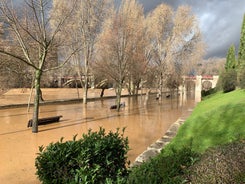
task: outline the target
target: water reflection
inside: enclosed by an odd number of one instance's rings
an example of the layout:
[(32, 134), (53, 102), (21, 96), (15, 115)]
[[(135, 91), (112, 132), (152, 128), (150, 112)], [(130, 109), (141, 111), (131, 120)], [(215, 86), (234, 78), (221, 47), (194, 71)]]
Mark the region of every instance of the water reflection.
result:
[(164, 98), (160, 101), (156, 100), (154, 95), (144, 96), (126, 98), (122, 98), (122, 102), (126, 102), (126, 107), (122, 108), (120, 112), (110, 109), (110, 106), (114, 104), (115, 100), (110, 99), (99, 101), (90, 102), (86, 105), (80, 104), (53, 105), (41, 106), (40, 111), (40, 117), (63, 115), (63, 117), (60, 122), (39, 127), (39, 134), (32, 134), (30, 129), (27, 128), (27, 121), (31, 118), (32, 114), (26, 112), (26, 108), (6, 109), (0, 111), (0, 121), (1, 125), (0, 134), (0, 174), (1, 183), (23, 183), (28, 184), (39, 183), (35, 175), (35, 168), (34, 164), (38, 147), (42, 145), (46, 146), (51, 142), (58, 141), (62, 136), (67, 140), (72, 139), (73, 135), (79, 134), (81, 138), (82, 133), (86, 133), (90, 128), (94, 131), (98, 130), (102, 126), (108, 131), (116, 131), (116, 129), (126, 127), (125, 136), (129, 137), (129, 145), (131, 149), (128, 154), (128, 158), (132, 161), (150, 145), (163, 135), (172, 123), (176, 121), (186, 110), (194, 106), (194, 100), (187, 97), (178, 99), (168, 99)]

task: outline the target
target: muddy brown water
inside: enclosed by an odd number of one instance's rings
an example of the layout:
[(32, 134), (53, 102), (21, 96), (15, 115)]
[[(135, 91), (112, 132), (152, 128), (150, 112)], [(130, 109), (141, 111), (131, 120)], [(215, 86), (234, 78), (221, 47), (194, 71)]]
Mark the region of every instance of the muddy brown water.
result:
[(96, 131), (102, 126), (107, 131), (116, 131), (116, 129), (126, 127), (125, 134), (129, 139), (130, 150), (128, 154), (128, 158), (131, 162), (151, 144), (164, 135), (171, 124), (186, 113), (188, 109), (193, 108), (195, 104), (194, 98), (188, 99), (184, 98), (179, 100), (173, 99), (172, 104), (170, 99), (163, 99), (160, 101), (155, 100), (155, 95), (150, 95), (148, 99), (144, 96), (134, 97), (126, 97), (121, 100), (126, 103), (126, 107), (121, 109), (119, 113), (114, 110), (110, 110), (110, 106), (114, 104), (115, 99), (109, 99), (98, 101), (90, 102), (85, 106), (79, 103), (71, 104), (47, 105), (40, 107), (40, 117), (44, 117), (62, 115), (61, 121), (57, 123), (53, 123), (48, 125), (39, 126), (39, 133), (33, 134), (30, 128), (27, 128), (27, 121), (32, 117), (32, 109), (28, 114), (26, 108), (18, 108), (4, 109), (0, 110), (0, 183), (5, 184), (40, 184), (35, 173), (35, 159), (38, 152), (38, 147), (42, 145), (47, 146), (49, 143), (58, 141), (62, 136), (66, 140), (72, 139), (77, 133), (79, 138), (83, 133), (87, 133), (89, 129)]

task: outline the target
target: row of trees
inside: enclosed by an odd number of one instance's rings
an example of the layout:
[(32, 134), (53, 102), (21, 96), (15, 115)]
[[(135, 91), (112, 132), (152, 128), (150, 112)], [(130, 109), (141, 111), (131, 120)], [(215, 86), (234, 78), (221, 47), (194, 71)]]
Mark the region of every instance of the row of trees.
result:
[(155, 84), (159, 89), (160, 93), (163, 89), (164, 85), (172, 89), (177, 87), (182, 83), (181, 76), (186, 72), (188, 72), (195, 61), (199, 60), (203, 53), (203, 44), (197, 21), (191, 10), (188, 6), (181, 6), (175, 11), (169, 6), (165, 4), (161, 4), (145, 16), (143, 6), (135, 0), (123, 0), (118, 8), (114, 7), (114, 1), (110, 0), (73, 0), (69, 1), (61, 0), (28, 0), (21, 4), (11, 4), (11, 2), (6, 0), (0, 0), (1, 25), (0, 54), (4, 56), (0, 63), (5, 66), (9, 66), (11, 72), (17, 64), (25, 65), (24, 69), (17, 69), (18, 72), (27, 71), (33, 73), (35, 92), (35, 96), (33, 118), (33, 132), (38, 132), (37, 122), (38, 118), (41, 79), (45, 73), (50, 72), (61, 67), (70, 68), (78, 78), (84, 90), (83, 102), (86, 103), (89, 76), (93, 75), (97, 81), (110, 81), (114, 86), (117, 96), (117, 105), (119, 109), (121, 92), (123, 87), (127, 86), (130, 93), (135, 94), (141, 86), (151, 87)]
[[(157, 84), (160, 92), (162, 92), (164, 84), (171, 88), (175, 88), (180, 85), (182, 81), (181, 77), (183, 73), (187, 71), (187, 67), (202, 54), (202, 50), (203, 46), (201, 40), (201, 36), (194, 16), (191, 12), (190, 8), (186, 6), (179, 7), (176, 13), (170, 6), (163, 4), (159, 5), (156, 9), (151, 12), (145, 17), (142, 6), (135, 1), (123, 1), (117, 12), (115, 9), (109, 18), (105, 22), (103, 26), (103, 31), (99, 35), (99, 39), (96, 45), (95, 69), (101, 73), (105, 74), (107, 78), (111, 79), (115, 85), (117, 97), (117, 104), (120, 104), (120, 98), (122, 87), (126, 82), (130, 93), (137, 93), (139, 87), (144, 81), (148, 82), (150, 78), (154, 80), (153, 84)], [(154, 74), (152, 76), (146, 74)]]
[(228, 92), (234, 90), (238, 84), (241, 88), (245, 89), (245, 16), (244, 14), (243, 21), (241, 31), (240, 43), (238, 52), (238, 56), (236, 58), (236, 50), (234, 45), (231, 45), (229, 49), (228, 49), (225, 66), (225, 70), (222, 74), (222, 84), (223, 90), (224, 92)]

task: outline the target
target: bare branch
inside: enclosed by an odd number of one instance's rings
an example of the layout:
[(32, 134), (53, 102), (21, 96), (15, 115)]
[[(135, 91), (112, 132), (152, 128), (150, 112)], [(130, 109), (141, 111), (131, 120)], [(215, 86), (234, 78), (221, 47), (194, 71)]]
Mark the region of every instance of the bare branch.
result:
[(68, 55), (68, 57), (58, 66), (47, 69), (44, 69), (43, 72), (45, 72), (58, 69), (63, 67), (68, 61), (69, 63), (69, 61), (75, 54), (81, 50), (80, 46), (79, 48), (75, 49), (74, 49), (72, 53)]
[(23, 58), (19, 56), (9, 52), (2, 50), (0, 50), (0, 53), (5, 55), (10, 56), (21, 61), (30, 66), (34, 68), (35, 69), (39, 69), (37, 67)]

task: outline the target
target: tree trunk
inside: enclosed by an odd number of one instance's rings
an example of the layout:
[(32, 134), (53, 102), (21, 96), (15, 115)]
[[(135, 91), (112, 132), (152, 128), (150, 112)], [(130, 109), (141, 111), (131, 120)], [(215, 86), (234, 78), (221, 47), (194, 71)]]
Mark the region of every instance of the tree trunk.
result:
[(174, 92), (174, 88), (170, 88), (170, 92), (171, 104), (171, 109), (173, 109), (173, 98)]
[[(77, 92), (78, 99), (80, 99), (80, 96), (77, 82), (77, 78), (75, 76), (75, 84)], [(80, 80), (79, 79), (79, 81), (80, 81)]]
[(33, 116), (32, 120), (33, 118), (32, 131), (34, 133), (38, 133), (38, 124), (39, 108), (40, 92), (40, 81), (42, 73), (40, 70), (36, 70), (35, 75), (35, 90), (34, 105)]
[(134, 83), (132, 83), (131, 92), (132, 90), (131, 95), (135, 95), (135, 93), (136, 87)]
[(140, 90), (140, 81), (141, 83), (140, 79), (136, 84), (135, 87), (136, 85), (135, 90), (135, 95), (138, 95), (138, 91)]
[(102, 98), (104, 96), (104, 92), (105, 88), (102, 88), (101, 90), (100, 97)]
[(178, 110), (179, 102), (179, 87), (177, 87), (176, 92), (176, 98), (177, 108)]
[(117, 109), (118, 113), (120, 109), (121, 98), (122, 84), (119, 84), (118, 88), (116, 90), (116, 97), (117, 95), (116, 100)]
[(85, 67), (84, 80), (84, 84), (83, 99), (83, 103), (86, 104), (87, 104), (87, 100), (88, 88), (88, 59), (86, 59), (85, 63)]
[(159, 103), (160, 102), (162, 98), (163, 86), (163, 75), (161, 71), (159, 82), (157, 94), (157, 98), (159, 99)]
[(86, 104), (87, 104), (87, 100), (88, 88), (88, 79), (86, 74), (85, 73), (85, 77), (84, 84), (85, 82), (84, 86), (83, 97), (83, 103)]

